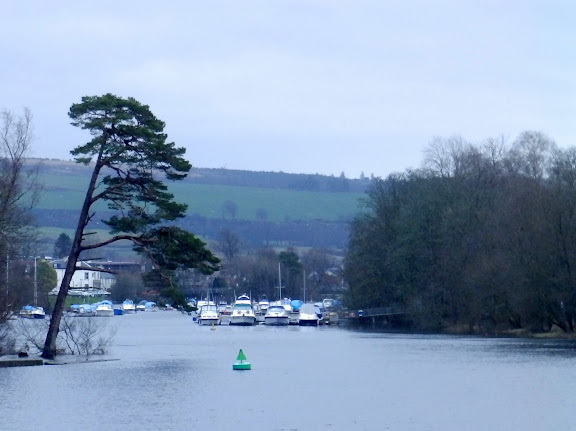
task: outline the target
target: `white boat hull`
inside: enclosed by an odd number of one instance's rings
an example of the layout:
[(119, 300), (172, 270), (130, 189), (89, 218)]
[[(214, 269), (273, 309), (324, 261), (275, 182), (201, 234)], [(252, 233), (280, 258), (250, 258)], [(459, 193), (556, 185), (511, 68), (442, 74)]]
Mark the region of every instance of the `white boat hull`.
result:
[(45, 313), (42, 307), (37, 307), (32, 310), (21, 310), (19, 313), (19, 317), (23, 318), (36, 319), (44, 319), (45, 317)]
[(265, 317), (264, 320), (265, 325), (282, 326), (288, 325), (289, 323), (289, 317), (287, 316), (268, 316), (270, 317)]
[(220, 320), (217, 318), (198, 318), (198, 323), (201, 325), (218, 325), (220, 324)]
[(103, 317), (107, 317), (114, 316), (114, 310), (112, 309), (103, 309), (101, 310), (97, 309), (96, 312), (96, 316)]
[(301, 326), (318, 326), (319, 322), (318, 318), (302, 319), (301, 317), (298, 322), (298, 325)]
[(303, 304), (300, 308), (298, 323), (301, 326), (318, 326), (319, 320), (318, 314), (314, 305), (310, 304)]
[(248, 326), (255, 325), (256, 321), (256, 320), (255, 316), (245, 315), (237, 316), (239, 315), (232, 315), (230, 318), (229, 324), (232, 325), (237, 325)]
[(81, 312), (73, 314), (74, 316), (83, 317), (92, 317), (96, 316), (95, 311), (85, 311)]
[(288, 312), (289, 324), (292, 325), (298, 325), (299, 323), (299, 312), (290, 312), (289, 314)]

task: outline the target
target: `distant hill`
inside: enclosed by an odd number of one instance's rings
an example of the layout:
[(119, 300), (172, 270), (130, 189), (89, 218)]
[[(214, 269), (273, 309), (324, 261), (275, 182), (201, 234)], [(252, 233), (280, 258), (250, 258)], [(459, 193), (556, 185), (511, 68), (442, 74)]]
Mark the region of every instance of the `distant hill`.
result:
[[(346, 178), (342, 173), (339, 177), (316, 174), (296, 174), (280, 172), (234, 170), (222, 168), (201, 168), (193, 167), (187, 178), (181, 182), (186, 183), (216, 185), (227, 185), (256, 188), (264, 188), (285, 189), (297, 191), (327, 192), (334, 193), (363, 193), (370, 182), (369, 178), (353, 179)], [(74, 162), (50, 159), (30, 159), (31, 162), (41, 162), (43, 167), (42, 172), (48, 175), (86, 175), (91, 172), (91, 168)]]
[[(275, 172), (258, 172), (222, 169), (193, 168), (185, 180), (168, 184), (177, 201), (189, 204), (187, 217), (178, 224), (208, 240), (216, 240), (222, 229), (229, 229), (239, 235), (243, 241), (254, 245), (269, 244), (338, 248), (346, 247), (348, 232), (348, 221), (358, 212), (360, 199), (369, 183), (369, 179), (348, 179), (343, 177)], [(77, 221), (77, 214), (82, 202), (92, 168), (69, 161), (46, 159), (31, 159), (31, 163), (41, 163), (40, 178), (45, 187), (43, 197), (34, 212), (40, 226), (56, 231), (74, 229)], [(98, 210), (97, 216), (104, 219), (108, 216), (106, 207), (102, 205)], [(99, 227), (97, 219), (94, 228)]]

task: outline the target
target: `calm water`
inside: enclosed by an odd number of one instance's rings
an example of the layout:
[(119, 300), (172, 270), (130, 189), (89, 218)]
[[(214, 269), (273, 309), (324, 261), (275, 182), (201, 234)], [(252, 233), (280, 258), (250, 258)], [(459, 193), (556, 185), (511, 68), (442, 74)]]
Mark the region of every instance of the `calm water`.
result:
[[(108, 357), (120, 360), (85, 364), (0, 369), (0, 430), (16, 430), (26, 423), (26, 430), (140, 430), (331, 430), (470, 430), (545, 430), (576, 429), (576, 344), (552, 342), (460, 337), (395, 335), (357, 332), (335, 327), (308, 328), (290, 327), (240, 327), (220, 326), (215, 330), (195, 324), (189, 317), (174, 311), (109, 317), (118, 330)], [(232, 371), (232, 365), (241, 347), (252, 365), (252, 371)]]

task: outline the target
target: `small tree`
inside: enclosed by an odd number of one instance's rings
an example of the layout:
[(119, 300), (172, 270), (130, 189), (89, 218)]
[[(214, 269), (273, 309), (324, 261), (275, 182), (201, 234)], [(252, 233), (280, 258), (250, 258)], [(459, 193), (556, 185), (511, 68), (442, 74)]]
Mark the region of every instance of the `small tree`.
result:
[[(73, 125), (89, 131), (94, 138), (71, 151), (77, 162), (94, 167), (91, 176), (79, 217), (66, 268), (54, 308), (42, 355), (49, 360), (56, 356), (56, 342), (64, 307), (64, 303), (77, 262), (82, 252), (99, 248), (118, 241), (131, 241), (136, 252), (148, 255), (156, 267), (167, 277), (178, 268), (196, 268), (203, 273), (210, 274), (218, 269), (219, 260), (206, 248), (204, 243), (192, 234), (175, 226), (165, 225), (184, 216), (187, 206), (174, 201), (165, 184), (156, 178), (161, 173), (169, 180), (183, 180), (192, 166), (182, 157), (186, 149), (175, 147), (174, 143), (166, 142), (167, 136), (163, 133), (164, 123), (156, 118), (148, 107), (131, 98), (124, 99), (111, 94), (101, 96), (83, 97), (81, 103), (72, 105), (69, 112)], [(94, 205), (102, 201), (107, 202), (109, 209), (116, 212), (109, 219), (101, 221), (110, 228), (111, 237), (105, 240), (91, 243), (84, 241), (89, 233), (86, 229), (95, 216)]]
[(56, 271), (50, 263), (43, 259), (36, 262), (36, 279), (38, 291), (38, 298), (40, 301), (40, 305), (47, 307), (48, 305), (48, 295), (51, 290), (57, 285), (57, 275)]
[(238, 205), (233, 201), (228, 200), (224, 202), (223, 203), (221, 208), (222, 212), (222, 217), (224, 218), (228, 217), (231, 219), (235, 219), (237, 214), (238, 209)]
[(64, 232), (60, 234), (55, 243), (53, 252), (55, 258), (61, 259), (69, 255), (71, 249), (72, 243), (72, 239)]
[(289, 248), (285, 251), (281, 251), (278, 257), (285, 274), (285, 284), (286, 288), (291, 289), (293, 294), (296, 292), (295, 287), (299, 284), (300, 280), (299, 276), (302, 271), (302, 265), (298, 255), (293, 248)]

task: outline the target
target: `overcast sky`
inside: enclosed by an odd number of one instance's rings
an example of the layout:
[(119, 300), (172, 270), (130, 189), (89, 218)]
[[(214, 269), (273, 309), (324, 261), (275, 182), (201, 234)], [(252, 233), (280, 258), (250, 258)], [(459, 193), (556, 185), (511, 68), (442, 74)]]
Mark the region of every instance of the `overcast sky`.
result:
[(165, 122), (170, 141), (187, 148), (187, 158), (196, 167), (331, 174), (357, 178), (360, 174), (382, 176), (420, 166), (424, 148), (434, 136), (448, 137), (457, 134), (474, 141), (503, 134), (512, 140), (523, 130), (541, 130), (563, 147), (575, 145), (576, 107), (576, 3), (572, 1), (374, 0), (231, 0), (4, 1), (0, 9), (0, 108), (15, 111), (28, 106), (34, 114), (36, 140), (32, 156), (70, 160), (70, 150), (91, 138), (69, 124), (68, 109), (85, 95), (112, 94), (135, 97)]

